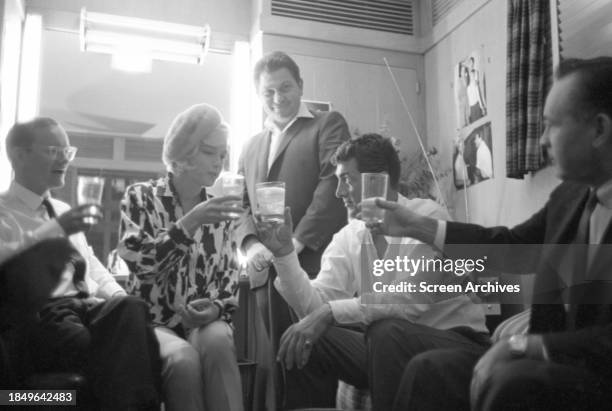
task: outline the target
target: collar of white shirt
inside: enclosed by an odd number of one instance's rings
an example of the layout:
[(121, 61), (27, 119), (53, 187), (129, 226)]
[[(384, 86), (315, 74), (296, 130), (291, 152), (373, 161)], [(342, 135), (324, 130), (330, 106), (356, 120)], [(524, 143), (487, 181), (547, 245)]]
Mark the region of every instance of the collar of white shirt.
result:
[(296, 114), (287, 124), (282, 130), (275, 124), (271, 116), (267, 117), (263, 125), (269, 130), (276, 133), (283, 133), (299, 118), (314, 118), (313, 114), (309, 111), (305, 103), (301, 102), (298, 112)]
[(29, 208), (33, 211), (39, 209), (44, 199), (49, 197), (49, 193), (47, 190), (42, 196), (35, 193), (21, 185), (15, 181), (12, 181), (9, 189), (9, 193), (18, 199), (22, 202)]

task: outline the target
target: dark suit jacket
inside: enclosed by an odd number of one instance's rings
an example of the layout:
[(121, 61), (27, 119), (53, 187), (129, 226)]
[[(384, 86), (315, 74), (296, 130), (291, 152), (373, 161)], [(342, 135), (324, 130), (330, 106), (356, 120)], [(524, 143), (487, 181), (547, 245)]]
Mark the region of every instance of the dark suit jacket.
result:
[[(335, 197), (337, 181), (334, 173), (335, 169), (330, 160), (339, 145), (351, 137), (345, 119), (337, 112), (313, 112), (314, 118), (298, 118), (286, 132), (279, 144), (278, 151), (268, 172), (267, 162), (270, 139), (270, 132), (265, 130), (249, 140), (242, 152), (240, 162), (240, 170), (245, 176), (248, 199), (255, 199), (255, 184), (259, 182), (276, 181), (284, 181), (286, 190), (286, 205), (290, 207), (294, 226), (294, 236), (306, 246), (299, 257), (303, 269), (312, 276), (319, 272), (321, 254), (333, 236), (347, 222), (347, 213), (341, 200)], [(247, 218), (239, 228), (239, 245), (247, 236), (255, 233), (252, 218)], [(256, 287), (264, 284), (267, 278), (267, 272), (262, 275), (250, 275), (252, 287)]]
[[(522, 273), (536, 273), (530, 329), (530, 333), (543, 333), (546, 346), (553, 361), (586, 367), (607, 378), (612, 378), (612, 289), (610, 285), (612, 256), (607, 246), (600, 246), (587, 274), (600, 280), (588, 283), (581, 291), (575, 321), (568, 320), (562, 298), (566, 285), (560, 273), (565, 269), (561, 265), (574, 261), (566, 255), (576, 250), (570, 246), (558, 246), (558, 244), (570, 244), (574, 239), (588, 196), (588, 187), (576, 183), (564, 182), (554, 190), (545, 206), (525, 222), (510, 229), (505, 227), (485, 228), (477, 225), (448, 222), (447, 227), (446, 244), (495, 244), (496, 250), (489, 250), (494, 257), (488, 261), (493, 267), (509, 272)], [(608, 226), (601, 244), (612, 244), (612, 231)], [(484, 247), (479, 252), (487, 252)], [(516, 246), (528, 244), (533, 246)]]

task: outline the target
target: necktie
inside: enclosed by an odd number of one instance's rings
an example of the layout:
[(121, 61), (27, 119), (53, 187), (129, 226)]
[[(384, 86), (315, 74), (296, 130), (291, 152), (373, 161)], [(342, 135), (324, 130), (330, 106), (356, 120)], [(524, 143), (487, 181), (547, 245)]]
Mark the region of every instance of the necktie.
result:
[(53, 207), (51, 203), (48, 198), (49, 197), (45, 197), (42, 201), (42, 205), (46, 210), (49, 219), (57, 218), (55, 217), (57, 216)]
[(575, 260), (574, 268), (569, 290), (569, 307), (567, 319), (567, 323), (570, 329), (575, 329), (577, 313), (584, 287), (580, 287), (585, 284), (586, 274), (588, 266), (588, 253), (590, 230), (590, 219), (592, 214), (598, 203), (598, 199), (595, 190), (591, 190), (579, 222), (578, 227), (574, 241), (575, 252), (573, 253)]
[[(85, 281), (84, 275), (86, 270), (85, 266), (79, 267), (77, 264), (73, 264), (74, 271), (72, 281), (78, 293), (77, 297), (84, 298), (89, 295), (88, 291), (88, 287)], [(42, 200), (42, 204), (46, 211), (49, 219), (53, 219), (57, 217), (57, 215), (48, 197), (46, 197)]]
[(598, 203), (598, 199), (595, 190), (591, 190), (584, 209), (583, 213), (579, 222), (578, 228), (574, 242), (577, 244), (589, 244), (589, 234), (590, 218), (594, 210)]

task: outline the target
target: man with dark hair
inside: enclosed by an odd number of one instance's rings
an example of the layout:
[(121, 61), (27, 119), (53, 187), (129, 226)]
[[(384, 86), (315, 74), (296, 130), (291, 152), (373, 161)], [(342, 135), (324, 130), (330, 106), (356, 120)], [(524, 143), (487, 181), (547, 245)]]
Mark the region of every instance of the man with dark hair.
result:
[[(462, 292), (426, 293), (414, 296), (409, 293), (376, 294), (380, 286), (369, 284), (377, 261), (393, 261), (397, 258), (417, 259), (438, 257), (433, 249), (410, 238), (372, 236), (360, 218), (361, 172), (388, 173), (387, 199), (433, 217), (449, 218), (448, 213), (434, 201), (423, 199), (407, 199), (398, 193), (400, 162), (396, 149), (390, 140), (373, 133), (341, 144), (334, 157), (338, 181), (336, 196), (342, 199), (352, 219), (333, 238), (323, 254), (320, 273), (311, 281), (299, 265), (291, 237), (291, 216), (287, 210), (284, 224), (278, 226), (262, 223), (258, 224), (260, 240), (275, 254), (274, 265), (279, 273), (274, 285), (302, 320), (289, 328), (282, 337), (278, 357), (286, 366), (286, 408), (308, 407), (329, 407), (334, 405), (338, 380), (342, 380), (359, 388), (371, 388), (373, 409), (389, 409), (398, 381), (387, 378), (393, 369), (400, 368), (415, 354), (436, 347), (463, 347), (484, 351), (483, 345), (488, 338), (482, 309)], [(436, 271), (417, 270), (397, 277), (398, 283), (427, 281), (433, 284), (459, 284), (465, 280), (458, 275)], [(402, 350), (388, 351), (388, 340), (402, 341)], [(367, 347), (364, 337), (363, 327), (374, 322), (368, 331)], [(461, 334), (457, 329), (470, 330)]]
[(86, 218), (99, 220), (100, 216), (87, 205), (71, 209), (69, 205), (51, 197), (48, 190), (63, 186), (70, 161), (74, 159), (77, 149), (69, 145), (68, 135), (55, 120), (48, 118), (36, 118), (28, 122), (15, 124), (7, 134), (6, 149), (14, 171), (14, 178), (7, 192), (0, 194), (0, 262), (9, 259), (15, 254), (47, 238), (67, 237), (86, 263), (85, 269), (66, 268), (46, 303), (40, 311), (38, 323), (24, 336), (36, 371), (58, 371), (81, 372), (85, 374), (94, 396), (102, 409), (152, 409), (159, 406), (159, 380), (160, 376), (159, 347), (148, 320), (148, 307), (144, 302), (134, 297), (128, 296), (94, 255), (83, 233), (91, 225)]
[(394, 203), (376, 202), (387, 211), (384, 223), (375, 229), (378, 233), (412, 236), (452, 254), (456, 244), (480, 245), (480, 252), (488, 254), (488, 265), (505, 272), (536, 273), (528, 335), (514, 335), (497, 343), (482, 356), (463, 350), (434, 350), (415, 357), (405, 369), (394, 409), (465, 409), (480, 410), (530, 409), (545, 410), (574, 409), (608, 409), (612, 400), (609, 387), (612, 383), (612, 284), (610, 273), (612, 254), (608, 247), (612, 240), (612, 84), (612, 57), (603, 57), (589, 60), (563, 60), (557, 70), (555, 82), (546, 100), (544, 111), (545, 128), (540, 142), (552, 157), (559, 178), (563, 181), (552, 193), (543, 208), (526, 221), (512, 228), (502, 227), (485, 228), (477, 225), (447, 222), (422, 216)]
[[(255, 65), (254, 78), (256, 90), (267, 116), (264, 130), (249, 140), (242, 151), (239, 168), (245, 177), (248, 199), (252, 207), (251, 214), (255, 214), (255, 185), (260, 182), (285, 181), (285, 202), (291, 209), (295, 225), (292, 238), (302, 267), (311, 277), (319, 272), (321, 254), (333, 236), (346, 222), (346, 214), (340, 201), (333, 195), (336, 184), (333, 165), (330, 160), (336, 148), (350, 137), (347, 124), (341, 114), (335, 111), (327, 112), (311, 112), (301, 100), (303, 92), (303, 83), (298, 66), (293, 59), (283, 52), (277, 51), (266, 55)], [(259, 307), (271, 306), (274, 323), (269, 325), (272, 343), (275, 349), (282, 333), (291, 322), (289, 309), (267, 280), (275, 275), (273, 270), (269, 271), (272, 254), (256, 238), (253, 218), (247, 218), (240, 228), (238, 241), (248, 258), (249, 264), (248, 268), (251, 287), (255, 289)], [(264, 312), (264, 318), (268, 320), (270, 313)], [(264, 285), (272, 289), (269, 294)]]

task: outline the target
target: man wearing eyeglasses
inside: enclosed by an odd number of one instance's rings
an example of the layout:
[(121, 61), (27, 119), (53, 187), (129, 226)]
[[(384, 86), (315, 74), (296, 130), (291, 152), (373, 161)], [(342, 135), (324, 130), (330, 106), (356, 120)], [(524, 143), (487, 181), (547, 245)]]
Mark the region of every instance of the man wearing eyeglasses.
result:
[(66, 237), (87, 262), (84, 276), (75, 275), (75, 270), (67, 267), (58, 285), (41, 311), (37, 325), (24, 336), (35, 371), (77, 371), (85, 374), (95, 397), (103, 409), (155, 409), (158, 405), (159, 354), (157, 342), (148, 321), (148, 308), (144, 302), (128, 295), (94, 255), (83, 233), (90, 227), (84, 217), (93, 217), (97, 222), (101, 217), (86, 206), (74, 207), (50, 197), (49, 189), (63, 187), (70, 160), (74, 159), (77, 149), (71, 146), (66, 132), (55, 120), (48, 118), (37, 118), (28, 122), (15, 124), (7, 134), (6, 149), (14, 171), (14, 177), (7, 192), (0, 194), (0, 262), (14, 254), (45, 238)]

